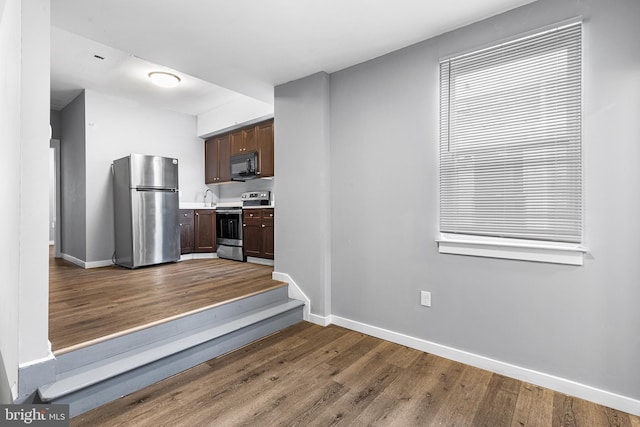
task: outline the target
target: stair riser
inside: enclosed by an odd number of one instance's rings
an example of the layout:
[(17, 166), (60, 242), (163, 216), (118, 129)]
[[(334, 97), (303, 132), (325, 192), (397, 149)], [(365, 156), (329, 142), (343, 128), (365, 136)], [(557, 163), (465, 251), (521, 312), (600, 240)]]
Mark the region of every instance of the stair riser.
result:
[(154, 342), (172, 336), (176, 336), (190, 331), (204, 324), (216, 325), (225, 323), (228, 319), (259, 307), (287, 299), (287, 287), (282, 287), (276, 289), (222, 305), (132, 333), (128, 334), (57, 356), (56, 369), (59, 374), (99, 361), (114, 355), (120, 354), (137, 347), (143, 343)]
[(228, 334), (144, 366), (51, 402), (70, 405), (70, 416), (75, 416), (155, 383), (213, 358), (232, 351), (261, 338), (301, 321), (302, 317), (302, 306), (293, 310), (286, 312)]

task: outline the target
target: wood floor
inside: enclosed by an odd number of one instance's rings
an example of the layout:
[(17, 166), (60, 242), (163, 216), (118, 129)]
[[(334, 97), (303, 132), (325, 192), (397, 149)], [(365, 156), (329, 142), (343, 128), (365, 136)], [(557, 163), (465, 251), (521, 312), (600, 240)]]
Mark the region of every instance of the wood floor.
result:
[(72, 419), (71, 426), (371, 426), (567, 426), (640, 426), (640, 418), (555, 392), (335, 326), (323, 327), (303, 322), (232, 353), (217, 358), (154, 385)]
[(280, 286), (286, 284), (271, 279), (273, 268), (268, 266), (218, 259), (191, 260), (132, 270), (114, 266), (90, 269), (84, 269), (64, 260), (51, 257), (49, 275), (49, 337), (54, 352), (58, 354), (103, 337), (138, 328), (210, 306)]

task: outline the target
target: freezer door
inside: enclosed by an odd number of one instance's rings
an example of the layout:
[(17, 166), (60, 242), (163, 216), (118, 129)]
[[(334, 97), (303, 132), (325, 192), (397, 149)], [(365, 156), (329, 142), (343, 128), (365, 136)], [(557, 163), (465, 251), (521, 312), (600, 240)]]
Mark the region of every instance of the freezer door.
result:
[(174, 191), (134, 191), (132, 193), (132, 219), (133, 267), (176, 261), (180, 258), (180, 250), (179, 207), (178, 193)]
[(174, 158), (170, 158), (137, 154), (130, 154), (130, 170), (131, 188), (163, 188), (178, 189), (178, 160)]

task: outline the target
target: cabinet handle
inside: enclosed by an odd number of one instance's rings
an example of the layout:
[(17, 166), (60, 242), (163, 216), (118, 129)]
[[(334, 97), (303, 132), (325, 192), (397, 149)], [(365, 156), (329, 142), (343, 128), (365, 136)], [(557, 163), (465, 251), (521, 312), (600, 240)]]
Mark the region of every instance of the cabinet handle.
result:
[(243, 223), (243, 227), (246, 227), (246, 224)]
[(196, 216), (199, 216), (199, 213), (195, 213)]
[(265, 225), (263, 223), (262, 228), (265, 228)]

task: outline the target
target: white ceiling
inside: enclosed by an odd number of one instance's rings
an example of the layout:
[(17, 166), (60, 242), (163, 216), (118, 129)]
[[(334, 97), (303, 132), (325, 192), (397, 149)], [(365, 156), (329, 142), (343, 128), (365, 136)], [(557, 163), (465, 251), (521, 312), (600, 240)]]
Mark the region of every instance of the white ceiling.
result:
[[(322, 71), (331, 73), (527, 3), (534, 0), (324, 0), (183, 0), (179, 2), (167, 0), (57, 0), (51, 2), (52, 39), (51, 87), (53, 109), (61, 109), (85, 88), (191, 114), (203, 113), (240, 97), (246, 96), (272, 104), (274, 86)], [(184, 80), (173, 91), (152, 86), (145, 76), (153, 69), (175, 70)]]

